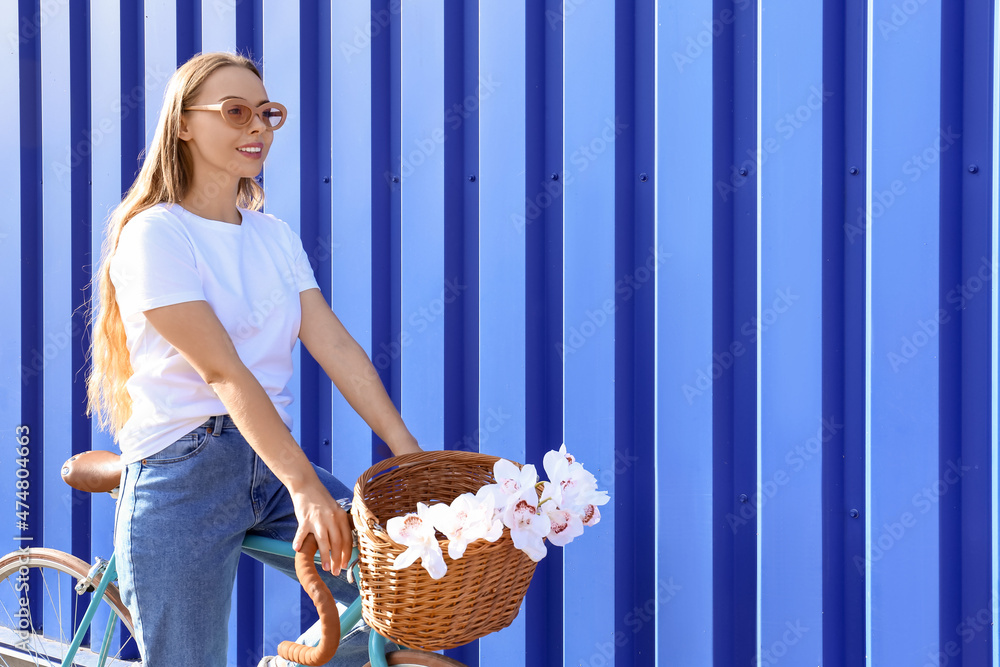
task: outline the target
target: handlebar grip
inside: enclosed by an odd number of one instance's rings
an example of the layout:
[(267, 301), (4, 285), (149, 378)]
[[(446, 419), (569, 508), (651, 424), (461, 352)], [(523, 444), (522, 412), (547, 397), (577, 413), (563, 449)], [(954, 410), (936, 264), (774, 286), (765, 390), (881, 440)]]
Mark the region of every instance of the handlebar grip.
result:
[(321, 640), (315, 648), (290, 641), (282, 641), (276, 652), (285, 660), (314, 667), (322, 665), (330, 661), (337, 651), (341, 631), (339, 613), (335, 600), (317, 571), (314, 559), (318, 546), (314, 536), (310, 534), (304, 539), (301, 550), (295, 555), (295, 570), (299, 581), (310, 597), (318, 612), (321, 631)]

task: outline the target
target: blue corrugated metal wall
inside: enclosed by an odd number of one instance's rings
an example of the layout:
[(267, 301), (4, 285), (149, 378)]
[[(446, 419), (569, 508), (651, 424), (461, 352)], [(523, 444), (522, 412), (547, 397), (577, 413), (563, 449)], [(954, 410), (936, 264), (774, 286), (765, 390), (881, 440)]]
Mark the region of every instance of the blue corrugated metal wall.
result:
[[(114, 446), (83, 417), (84, 301), (105, 218), (134, 178), (172, 69), (199, 50), (240, 50), (261, 60), (268, 93), (292, 111), (264, 169), (268, 209), (298, 229), (333, 308), (370, 354), (407, 422), (425, 447), (466, 448), (540, 463), (542, 452), (566, 440), (614, 497), (597, 529), (542, 562), (518, 620), (506, 631), (450, 653), (472, 666), (825, 665), (1000, 666), (1000, 638), (992, 617), (1000, 586), (998, 451), (998, 13), (996, 0), (859, 0), (791, 3), (774, 0), (528, 0), (348, 1), (194, 0), (5, 0), (0, 16), (0, 81), (9, 98), (2, 142), (0, 248), (0, 418), (7, 445), (0, 462), (0, 498), (13, 509), (15, 426), (30, 427), (31, 515), (26, 529), (9, 516), (10, 548), (27, 543), (70, 550), (85, 559), (111, 552), (112, 500), (69, 493), (58, 479), (59, 463), (76, 451)], [(303, 357), (297, 371), (296, 435), (310, 455), (348, 481), (386, 452), (311, 361)], [(249, 665), (297, 628), (301, 596), (285, 577), (242, 562), (231, 625), (231, 665)]]

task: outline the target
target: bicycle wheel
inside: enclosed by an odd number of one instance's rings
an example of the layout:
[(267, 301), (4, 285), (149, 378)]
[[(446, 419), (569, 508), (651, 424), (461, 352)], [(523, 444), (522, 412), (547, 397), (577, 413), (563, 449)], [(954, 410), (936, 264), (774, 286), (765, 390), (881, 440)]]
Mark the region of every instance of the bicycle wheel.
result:
[[(387, 665), (395, 667), (466, 667), (463, 663), (439, 654), (415, 650), (398, 650), (386, 653)], [(364, 667), (371, 667), (370, 661)]]
[[(0, 559), (0, 667), (12, 667), (26, 664), (58, 667), (90, 602), (91, 594), (78, 595), (75, 590), (77, 582), (88, 575), (90, 566), (79, 558), (57, 550), (44, 548), (30, 548), (23, 552), (13, 552)], [(130, 615), (113, 583), (105, 591), (102, 605), (92, 623), (89, 640), (78, 651), (74, 664), (88, 667), (97, 665), (109, 614), (114, 613), (119, 621), (110, 641), (110, 651), (104, 666), (141, 666)]]

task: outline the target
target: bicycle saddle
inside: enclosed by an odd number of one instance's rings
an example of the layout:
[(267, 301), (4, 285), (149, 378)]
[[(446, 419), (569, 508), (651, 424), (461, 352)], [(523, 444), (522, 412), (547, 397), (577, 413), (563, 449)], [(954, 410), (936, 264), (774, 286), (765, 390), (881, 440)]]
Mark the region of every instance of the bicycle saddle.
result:
[(63, 480), (73, 488), (87, 492), (110, 492), (119, 486), (120, 478), (123, 467), (119, 454), (104, 450), (92, 450), (73, 456), (64, 463), (61, 472)]

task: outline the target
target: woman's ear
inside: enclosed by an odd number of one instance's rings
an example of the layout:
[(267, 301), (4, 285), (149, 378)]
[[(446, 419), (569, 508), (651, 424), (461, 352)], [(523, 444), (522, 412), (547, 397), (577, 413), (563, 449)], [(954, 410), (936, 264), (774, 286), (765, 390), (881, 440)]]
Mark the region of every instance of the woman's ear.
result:
[(185, 117), (182, 112), (179, 118), (179, 125), (178, 138), (183, 141), (188, 141), (191, 137), (191, 132), (187, 125)]

